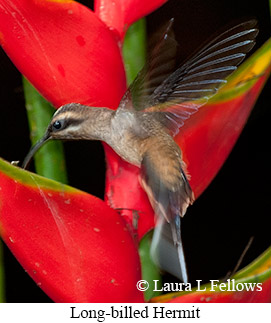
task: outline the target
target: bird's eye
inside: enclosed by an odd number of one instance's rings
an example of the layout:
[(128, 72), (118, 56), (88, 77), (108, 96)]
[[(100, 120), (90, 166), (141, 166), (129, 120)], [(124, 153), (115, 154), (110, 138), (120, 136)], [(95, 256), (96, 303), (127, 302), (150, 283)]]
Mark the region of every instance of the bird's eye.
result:
[(63, 122), (58, 120), (54, 122), (52, 126), (54, 130), (60, 130), (62, 128), (63, 124)]

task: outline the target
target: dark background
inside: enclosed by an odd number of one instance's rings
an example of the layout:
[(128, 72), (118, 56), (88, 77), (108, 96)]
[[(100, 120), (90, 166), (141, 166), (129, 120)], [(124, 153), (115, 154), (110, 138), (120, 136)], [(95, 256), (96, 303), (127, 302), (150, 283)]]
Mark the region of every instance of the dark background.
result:
[[(248, 264), (271, 245), (270, 223), (271, 211), (271, 204), (269, 184), (271, 180), (270, 127), (271, 105), (270, 80), (266, 85), (235, 147), (221, 170), (208, 188), (189, 210), (183, 222), (183, 236), (189, 275), (191, 282), (200, 279), (206, 281), (223, 277), (234, 267), (250, 237), (254, 235), (254, 240), (241, 266)], [(262, 45), (270, 36), (270, 14), (267, 0), (249, 2), (245, 0), (237, 0), (230, 4), (225, 0), (172, 0), (146, 18), (149, 36), (171, 18), (175, 18), (174, 30), (181, 49), (181, 60), (185, 58), (214, 33), (221, 28), (241, 19), (254, 17), (259, 20), (260, 33), (257, 39), (256, 48)], [(30, 147), (27, 119), (24, 107), (24, 100), (20, 74), (0, 48), (0, 98), (1, 102), (0, 117), (1, 122), (0, 133), (0, 156), (7, 160), (23, 160)], [(105, 167), (103, 149), (99, 142), (70, 142), (64, 144), (69, 176), (69, 184), (103, 198)], [(5, 246), (4, 250), (6, 278), (6, 302), (47, 302), (51, 300), (32, 281)], [(168, 274), (164, 280), (173, 280)], [(80, 2), (88, 4), (89, 0)]]

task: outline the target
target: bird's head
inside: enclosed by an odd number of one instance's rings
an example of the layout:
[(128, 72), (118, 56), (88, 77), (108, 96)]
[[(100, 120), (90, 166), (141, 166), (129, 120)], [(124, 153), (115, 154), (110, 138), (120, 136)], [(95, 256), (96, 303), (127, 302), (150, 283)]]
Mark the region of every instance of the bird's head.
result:
[(84, 124), (88, 118), (87, 113), (90, 108), (79, 104), (72, 103), (70, 104), (64, 105), (57, 110), (54, 114), (44, 136), (45, 141), (52, 139), (69, 140), (75, 140), (84, 139), (84, 130), (83, 132)]
[(54, 114), (46, 131), (44, 135), (31, 149), (24, 160), (22, 166), (24, 168), (26, 168), (36, 152), (49, 140), (80, 140), (89, 139), (87, 140), (96, 139), (91, 137), (91, 129), (95, 123), (95, 113), (101, 109), (97, 108), (94, 108), (74, 103), (64, 105), (57, 110)]

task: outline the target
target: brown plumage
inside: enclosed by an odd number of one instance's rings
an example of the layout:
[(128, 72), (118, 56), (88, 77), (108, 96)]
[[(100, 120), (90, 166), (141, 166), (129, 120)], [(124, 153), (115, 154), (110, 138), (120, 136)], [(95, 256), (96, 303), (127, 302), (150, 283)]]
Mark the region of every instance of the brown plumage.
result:
[[(181, 268), (178, 272), (184, 282), (188, 281), (181, 239), (180, 219), (185, 213), (188, 206), (193, 203), (194, 197), (186, 174), (181, 151), (172, 138), (189, 117), (208, 101), (226, 82), (225, 78), (234, 71), (254, 45), (254, 40), (258, 33), (255, 20), (250, 20), (234, 27), (221, 34), (208, 44), (184, 64), (172, 72), (176, 43), (172, 38), (171, 21), (166, 31), (162, 36), (162, 40), (153, 51), (153, 56), (146, 66), (139, 74), (120, 102), (119, 108), (115, 111), (105, 108), (90, 107), (75, 103), (68, 104), (60, 108), (54, 115), (43, 138), (34, 146), (22, 164), (25, 168), (37, 149), (45, 142), (50, 139), (91, 140), (101, 140), (107, 142), (124, 160), (141, 168), (141, 183), (148, 196), (160, 224), (156, 230), (153, 250), (158, 244), (158, 240), (163, 237), (161, 228), (165, 220), (169, 223), (172, 231), (172, 238), (177, 250), (179, 262)], [(158, 260), (162, 267), (166, 267), (170, 272), (177, 273), (171, 269), (166, 260)]]

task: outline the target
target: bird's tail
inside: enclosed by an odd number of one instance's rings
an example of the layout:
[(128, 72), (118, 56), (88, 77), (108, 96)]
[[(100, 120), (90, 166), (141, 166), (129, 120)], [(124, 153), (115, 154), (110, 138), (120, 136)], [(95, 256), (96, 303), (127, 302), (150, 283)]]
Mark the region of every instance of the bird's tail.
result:
[(185, 284), (188, 283), (188, 277), (187, 272), (185, 259), (182, 241), (181, 236), (181, 219), (179, 215), (178, 214), (175, 218), (175, 220), (170, 223), (173, 241), (177, 249), (179, 263), (181, 271), (182, 279)]
[(157, 217), (157, 221), (154, 233), (151, 250), (153, 258), (160, 268), (187, 282), (187, 275), (181, 237), (181, 219), (184, 215), (188, 206), (194, 202), (194, 196), (185, 173), (182, 167), (182, 161), (176, 157), (178, 150), (170, 150), (165, 152), (157, 158), (157, 152), (150, 148), (143, 158), (141, 166), (141, 175), (140, 180), (142, 186), (148, 195), (150, 201)]
[(188, 282), (188, 278), (185, 259), (182, 242), (181, 235), (181, 219), (179, 215), (177, 215), (176, 220), (169, 223), (167, 222), (164, 217), (159, 217), (154, 231), (151, 247), (151, 254), (152, 258), (157, 265), (162, 269), (180, 279), (186, 284)]

